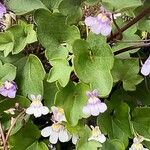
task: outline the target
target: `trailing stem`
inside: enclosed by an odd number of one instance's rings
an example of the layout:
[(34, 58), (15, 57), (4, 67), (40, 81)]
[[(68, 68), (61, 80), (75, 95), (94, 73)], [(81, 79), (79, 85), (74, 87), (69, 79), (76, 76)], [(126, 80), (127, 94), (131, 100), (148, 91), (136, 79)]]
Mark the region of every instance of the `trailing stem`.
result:
[(113, 34), (109, 37), (108, 36), (107, 42), (109, 43), (114, 41), (115, 40), (119, 40), (117, 39), (121, 37), (119, 36), (121, 31), (121, 34), (123, 32), (129, 28), (140, 20), (145, 16), (149, 14), (150, 12), (150, 7), (149, 7), (145, 9), (135, 17), (135, 18), (128, 22), (128, 23), (118, 30)]

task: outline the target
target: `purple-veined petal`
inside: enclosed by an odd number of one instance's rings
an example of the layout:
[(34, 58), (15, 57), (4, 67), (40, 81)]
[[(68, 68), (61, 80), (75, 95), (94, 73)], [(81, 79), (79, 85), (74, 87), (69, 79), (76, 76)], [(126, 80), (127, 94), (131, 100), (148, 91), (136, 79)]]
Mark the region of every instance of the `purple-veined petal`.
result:
[(85, 19), (85, 23), (87, 26), (91, 26), (97, 23), (97, 19), (94, 17), (88, 16), (90, 17), (86, 17)]
[(98, 95), (98, 90), (96, 89), (95, 88), (92, 92), (93, 96), (97, 97)]
[(0, 92), (0, 94), (6, 97), (7, 97), (8, 93), (8, 92), (5, 88), (4, 90)]
[(16, 94), (16, 91), (12, 90), (14, 91), (10, 90), (8, 92), (8, 97), (11, 98), (15, 98)]
[(6, 12), (6, 7), (2, 4), (0, 2), (0, 18), (2, 18), (7, 11)]
[(100, 34), (101, 32), (101, 24), (97, 23), (97, 24), (90, 26), (91, 31), (96, 34)]
[(100, 33), (105, 36), (106, 36), (110, 35), (112, 28), (111, 26), (106, 24), (107, 25), (104, 24), (101, 28), (101, 29)]
[(86, 95), (90, 98), (92, 95), (93, 94), (89, 91), (86, 91)]

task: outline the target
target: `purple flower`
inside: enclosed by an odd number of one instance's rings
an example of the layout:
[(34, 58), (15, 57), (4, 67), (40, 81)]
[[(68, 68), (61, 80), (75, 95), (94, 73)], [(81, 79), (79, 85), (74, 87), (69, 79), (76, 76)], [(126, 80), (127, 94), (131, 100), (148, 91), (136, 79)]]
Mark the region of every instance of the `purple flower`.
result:
[(6, 97), (13, 98), (15, 98), (17, 89), (17, 86), (15, 82), (13, 81), (5, 81), (0, 88), (0, 94)]
[(86, 106), (83, 107), (83, 112), (86, 116), (90, 117), (88, 116), (94, 115), (92, 116), (97, 116), (101, 113), (105, 112), (107, 109), (107, 107), (105, 103), (101, 102), (99, 98), (98, 99), (98, 94), (97, 90), (94, 90), (91, 92), (88, 91), (86, 94), (89, 98)]
[(99, 15), (95, 17), (88, 16), (90, 17), (86, 17), (85, 22), (86, 25), (90, 27), (91, 31), (96, 34), (100, 34), (100, 33), (105, 36), (108, 36), (111, 32), (112, 28), (111, 23), (111, 17), (108, 16), (108, 13), (99, 13), (101, 14), (97, 14)]
[(3, 18), (4, 15), (7, 11), (5, 6), (1, 3), (0, 4), (0, 19)]
[(141, 73), (145, 76), (149, 75), (150, 73), (150, 56), (149, 56), (143, 65), (141, 69)]

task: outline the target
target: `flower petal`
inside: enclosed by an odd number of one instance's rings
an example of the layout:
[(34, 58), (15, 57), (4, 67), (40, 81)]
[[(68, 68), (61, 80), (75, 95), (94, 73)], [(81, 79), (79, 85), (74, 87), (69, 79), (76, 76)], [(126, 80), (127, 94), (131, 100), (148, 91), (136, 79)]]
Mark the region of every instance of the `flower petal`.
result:
[(105, 103), (101, 102), (102, 103), (97, 104), (99, 111), (100, 112), (102, 113), (106, 111), (107, 109), (107, 105)]
[(150, 73), (150, 55), (143, 65), (141, 69), (141, 73), (145, 76), (149, 75)]
[(90, 17), (86, 17), (85, 19), (85, 23), (87, 26), (91, 26), (95, 24), (97, 21), (98, 20), (94, 17), (88, 16)]
[(86, 91), (86, 95), (90, 98), (92, 95), (93, 94), (89, 91)]
[(100, 115), (99, 114), (99, 110), (97, 106), (96, 105), (98, 104), (95, 104), (90, 106), (91, 115), (96, 116)]
[(33, 107), (29, 107), (26, 109), (26, 113), (30, 115), (33, 114), (34, 110), (34, 108)]
[(2, 4), (0, 2), (0, 18), (2, 18), (4, 14), (5, 12), (6, 14), (6, 7)]
[(72, 138), (72, 143), (76, 145), (77, 142), (79, 138), (77, 135), (73, 135)]
[(16, 91), (9, 90), (8, 95), (9, 98), (15, 98), (16, 94)]
[(97, 97), (98, 95), (98, 90), (96, 89), (95, 88), (92, 92), (93, 96)]
[(59, 133), (57, 132), (52, 131), (49, 139), (50, 143), (55, 144), (57, 143), (59, 135)]
[(38, 95), (37, 95), (36, 99), (40, 101), (41, 101), (42, 97), (40, 94)]
[(45, 115), (49, 113), (49, 111), (48, 107), (44, 106), (42, 106), (41, 110), (43, 115)]
[(42, 114), (41, 109), (39, 108), (34, 108), (33, 112), (35, 117), (40, 117)]
[(6, 97), (7, 97), (8, 93), (8, 90), (4, 89), (4, 90), (0, 92), (0, 94)]
[(70, 136), (68, 132), (66, 131), (68, 130), (62, 130), (61, 132), (60, 130), (59, 136), (59, 140), (62, 142), (66, 142), (70, 140)]
[(29, 99), (34, 100), (36, 99), (35, 95), (31, 94), (30, 96), (29, 94)]
[(84, 106), (82, 110), (82, 111), (87, 117), (91, 115), (90, 111), (88, 107), (89, 106)]
[(101, 143), (104, 143), (106, 140), (106, 136), (105, 138), (104, 134), (100, 134), (98, 137), (98, 141)]
[(101, 29), (100, 33), (105, 36), (107, 36), (111, 33), (112, 27), (109, 25), (103, 25), (101, 28)]
[(51, 135), (52, 129), (50, 125), (49, 127), (45, 127), (45, 128), (41, 130), (41, 134), (43, 137), (47, 137)]
[(90, 26), (91, 31), (96, 34), (100, 34), (101, 32), (101, 24), (97, 23), (97, 24)]

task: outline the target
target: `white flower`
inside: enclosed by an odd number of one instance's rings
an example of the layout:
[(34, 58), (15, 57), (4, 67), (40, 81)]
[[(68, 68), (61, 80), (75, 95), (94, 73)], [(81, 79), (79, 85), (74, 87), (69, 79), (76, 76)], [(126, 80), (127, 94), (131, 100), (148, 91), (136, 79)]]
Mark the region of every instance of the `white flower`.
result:
[(88, 141), (94, 140), (97, 141), (101, 143), (104, 143), (106, 140), (106, 138), (104, 134), (102, 134), (98, 126), (95, 127), (95, 128), (92, 126), (91, 125), (92, 130), (92, 134), (90, 138), (89, 137)]
[(142, 147), (144, 146), (140, 143), (143, 142), (144, 138), (145, 137), (139, 136), (135, 137), (133, 140), (133, 145), (132, 143), (131, 148), (128, 149), (131, 150), (149, 150), (149, 149)]
[(57, 142), (59, 138), (59, 141), (64, 142), (68, 142), (71, 138), (71, 136), (69, 132), (65, 128), (62, 124), (58, 123), (55, 123), (51, 126), (49, 126), (45, 128), (41, 131), (41, 135), (44, 137), (49, 137), (49, 139), (50, 143), (54, 144), (58, 143)]
[(83, 113), (88, 117), (92, 115), (95, 116), (97, 116), (101, 113), (105, 112), (107, 109), (107, 107), (105, 103), (101, 102), (99, 98), (98, 97), (97, 98), (98, 94), (97, 90), (93, 90), (92, 92), (87, 92), (86, 94), (89, 98), (86, 106), (83, 107)]
[(64, 110), (62, 108), (53, 106), (51, 108), (53, 114), (52, 117), (52, 121), (55, 122), (59, 122), (59, 123), (63, 121), (67, 121), (66, 120), (64, 113)]
[(149, 56), (143, 65), (141, 69), (141, 73), (145, 76), (149, 75), (150, 73), (150, 56)]
[(41, 115), (45, 115), (49, 113), (49, 111), (48, 107), (44, 106), (43, 105), (41, 102), (42, 97), (40, 96), (42, 95), (36, 95), (38, 96), (32, 95), (30, 95), (30, 98), (32, 102), (30, 106), (30, 108), (29, 106), (26, 110), (26, 113), (30, 115), (32, 114), (36, 117), (40, 117)]
[(79, 138), (79, 136), (75, 134), (73, 134), (72, 137), (72, 143), (76, 145), (77, 142)]

